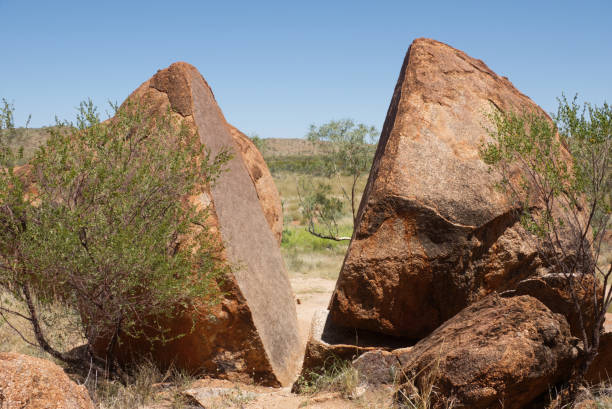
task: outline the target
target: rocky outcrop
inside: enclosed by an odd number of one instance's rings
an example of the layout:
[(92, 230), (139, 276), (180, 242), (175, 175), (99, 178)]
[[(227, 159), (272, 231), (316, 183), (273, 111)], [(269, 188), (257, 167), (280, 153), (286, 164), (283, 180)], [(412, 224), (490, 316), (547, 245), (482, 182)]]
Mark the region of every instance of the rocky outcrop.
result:
[(71, 381), (61, 368), (50, 361), (25, 355), (13, 353), (0, 353), (0, 408), (21, 409), (93, 409), (94, 407), (86, 388)]
[[(527, 97), (516, 90), (507, 78), (498, 76), (483, 63), (445, 44), (427, 39), (416, 39), (408, 51), (391, 101), (367, 185), (361, 202), (355, 229), (330, 305), (331, 318), (337, 324), (420, 340), (465, 307), (494, 291), (501, 292), (522, 288), (522, 293), (540, 297), (538, 285), (518, 285), (525, 279), (549, 274), (539, 257), (535, 244), (519, 223), (510, 200), (495, 187), (497, 180), (479, 156), (479, 148), (487, 138), (486, 115), (494, 110), (544, 112)], [(566, 303), (558, 302), (549, 306), (554, 310), (558, 306), (565, 308)], [(551, 292), (547, 289), (541, 300), (545, 303)]]
[(202, 187), (201, 191), (184, 193), (192, 195), (189, 199), (211, 209), (210, 223), (223, 242), (225, 260), (232, 266), (232, 271), (223, 282), (223, 299), (219, 305), (209, 307), (205, 302), (200, 305), (196, 300), (194, 308), (168, 322), (167, 339), (179, 334), (187, 335), (165, 344), (152, 344), (142, 339), (122, 338), (118, 353), (120, 360), (127, 361), (134, 357), (151, 356), (155, 362), (163, 366), (173, 365), (191, 372), (204, 372), (214, 376), (235, 379), (251, 378), (264, 384), (279, 385), (289, 384), (297, 374), (300, 357), (300, 347), (294, 298), (278, 245), (278, 236), (271, 229), (279, 230), (278, 194), (268, 177), (269, 173), (261, 156), (255, 153), (255, 147), (239, 135), (232, 136), (232, 132), (216, 102), (212, 91), (200, 73), (191, 64), (175, 63), (166, 69), (159, 71), (129, 96), (128, 101), (135, 101), (145, 105), (150, 114), (163, 114), (169, 107), (174, 115), (199, 135), (199, 140), (213, 156), (227, 148), (235, 153), (212, 187)]
[(228, 124), (233, 140), (241, 154), (257, 193), (267, 221), (279, 244), (279, 246), (282, 238), (283, 224), (282, 203), (271, 174), (266, 164), (262, 155), (256, 147), (246, 135), (231, 125)]
[(568, 375), (572, 364), (578, 353), (574, 346), (576, 339), (570, 335), (568, 323), (562, 315), (553, 313), (537, 299), (527, 296), (504, 298), (492, 294), (468, 307), (446, 322), (426, 338), (417, 343), (404, 358), (403, 384), (396, 396), (399, 401), (404, 400), (417, 390), (421, 391), (433, 383), (436, 391), (432, 396), (434, 408), (444, 408), (451, 402), (458, 408), (485, 409), (519, 409), (524, 407)]

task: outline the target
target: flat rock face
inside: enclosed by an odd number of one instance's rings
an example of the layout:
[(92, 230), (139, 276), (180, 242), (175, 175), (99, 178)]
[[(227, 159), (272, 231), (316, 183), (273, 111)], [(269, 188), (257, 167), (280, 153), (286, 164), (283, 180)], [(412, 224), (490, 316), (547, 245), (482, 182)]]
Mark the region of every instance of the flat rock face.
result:
[(16, 353), (0, 353), (0, 408), (21, 409), (95, 409), (85, 387), (71, 381), (61, 368), (50, 361)]
[[(225, 255), (232, 268), (232, 273), (224, 282), (224, 298), (220, 304), (211, 309), (188, 311), (167, 324), (171, 334), (189, 333), (184, 337), (164, 345), (152, 345), (142, 340), (124, 340), (119, 354), (122, 361), (150, 353), (155, 361), (166, 366), (171, 364), (195, 372), (203, 371), (215, 376), (239, 380), (254, 379), (259, 382), (272, 385), (289, 384), (297, 374), (300, 357), (300, 351), (295, 301), (278, 245), (279, 235), (282, 219), (278, 195), (265, 164), (252, 143), (231, 128), (223, 116), (206, 81), (194, 67), (185, 63), (175, 63), (140, 86), (129, 98), (146, 104), (151, 113), (162, 113), (170, 106), (174, 114), (197, 132), (201, 143), (208, 148), (213, 156), (228, 148), (234, 151), (234, 155), (212, 188), (199, 192), (191, 192), (191, 200), (199, 200), (203, 206), (211, 205), (211, 223), (223, 242)], [(192, 332), (192, 318), (195, 314), (195, 325)]]
[(271, 174), (264, 160), (263, 156), (247, 136), (236, 128), (228, 124), (229, 129), (234, 142), (241, 154), (255, 188), (266, 219), (279, 244), (279, 246), (282, 238), (283, 224), (282, 203), (277, 189)]
[(524, 407), (540, 395), (547, 392), (549, 387), (569, 376), (575, 350), (567, 321), (561, 314), (552, 313), (544, 304), (530, 296), (504, 298), (491, 294), (460, 312), (414, 346), (403, 358), (403, 383), (397, 396), (400, 400), (427, 384), (428, 380), (433, 380), (436, 390), (433, 396), (433, 408), (446, 408), (450, 402), (455, 402), (453, 407), (477, 409), (518, 409)]
[(541, 265), (534, 245), (516, 219), (508, 200), (495, 186), (496, 180), (479, 156), (479, 147), (488, 137), (486, 129), (486, 114), (495, 109), (544, 112), (503, 77), (498, 76), (483, 63), (447, 45), (428, 39), (416, 39), (407, 53), (390, 105), (359, 212), (356, 227), (330, 305), (331, 317), (337, 324), (366, 329), (393, 335), (421, 339), (469, 304), (494, 291), (500, 292), (516, 288), (519, 282), (537, 273)]

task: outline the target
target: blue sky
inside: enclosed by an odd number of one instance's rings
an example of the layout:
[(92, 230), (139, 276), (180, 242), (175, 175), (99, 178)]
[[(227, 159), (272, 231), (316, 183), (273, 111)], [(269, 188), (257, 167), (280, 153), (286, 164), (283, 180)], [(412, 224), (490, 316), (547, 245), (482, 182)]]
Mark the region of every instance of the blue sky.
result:
[(449, 1), (445, 2), (403, 1), (181, 1), (54, 1), (0, 0), (0, 96), (16, 103), (18, 125), (31, 113), (33, 127), (55, 123), (53, 118), (72, 119), (78, 102), (89, 97), (106, 111), (107, 101), (120, 102), (157, 71), (176, 61), (186, 61), (196, 66), (209, 82), (228, 121), (246, 133), (269, 137), (303, 137), (311, 123), (321, 124), (329, 120), (349, 117), (381, 129), (403, 58), (413, 38), (430, 37), (446, 43), (484, 61), (498, 74), (508, 76), (515, 86), (548, 111), (554, 110), (561, 91), (598, 104), (612, 100), (612, 1)]

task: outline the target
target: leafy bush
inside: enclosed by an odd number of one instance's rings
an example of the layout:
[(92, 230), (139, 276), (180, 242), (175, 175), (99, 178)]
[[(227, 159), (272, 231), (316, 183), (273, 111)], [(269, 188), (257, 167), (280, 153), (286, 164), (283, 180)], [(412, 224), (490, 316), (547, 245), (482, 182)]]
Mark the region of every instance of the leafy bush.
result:
[[(599, 349), (599, 339), (606, 312), (612, 304), (612, 263), (600, 263), (602, 246), (612, 215), (612, 107), (605, 103), (600, 107), (588, 104), (580, 105), (563, 97), (559, 101), (558, 110), (552, 121), (547, 116), (528, 112), (495, 112), (489, 117), (494, 127), (489, 131), (491, 142), (482, 146), (481, 156), (501, 177), (500, 186), (517, 208), (522, 225), (538, 239), (538, 252), (550, 269), (564, 278), (579, 320), (582, 344), (581, 356), (573, 375), (575, 384), (579, 384)], [(594, 314), (596, 324), (592, 330), (587, 327), (588, 318), (581, 305), (589, 305)], [(583, 282), (593, 282), (592, 286), (584, 289), (584, 299), (579, 294)], [(517, 167), (524, 172), (516, 172)]]
[[(73, 365), (87, 367), (95, 361), (92, 345), (105, 345), (105, 360), (98, 364), (113, 369), (115, 350), (122, 337), (144, 337), (165, 340), (163, 322), (197, 299), (199, 304), (216, 302), (219, 294), (217, 282), (229, 268), (220, 259), (220, 241), (207, 228), (208, 212), (186, 199), (189, 192), (200, 191), (215, 181), (229, 155), (225, 151), (213, 159), (203, 148), (194, 134), (168, 112), (163, 115), (151, 115), (144, 106), (129, 104), (117, 109), (114, 119), (101, 123), (95, 107), (90, 102), (81, 104), (76, 124), (63, 123), (52, 129), (48, 140), (26, 167), (12, 169), (15, 155), (4, 145), (0, 152), (0, 245), (0, 286), (26, 307), (25, 314), (11, 305), (0, 305), (0, 314), (24, 318), (31, 324), (35, 339), (23, 338), (31, 344), (35, 343), (56, 358)], [(40, 324), (40, 314), (59, 302), (80, 320), (71, 323), (88, 342), (86, 357), (75, 357), (51, 345)], [(1, 117), (2, 128), (12, 129), (12, 107), (5, 102)]]

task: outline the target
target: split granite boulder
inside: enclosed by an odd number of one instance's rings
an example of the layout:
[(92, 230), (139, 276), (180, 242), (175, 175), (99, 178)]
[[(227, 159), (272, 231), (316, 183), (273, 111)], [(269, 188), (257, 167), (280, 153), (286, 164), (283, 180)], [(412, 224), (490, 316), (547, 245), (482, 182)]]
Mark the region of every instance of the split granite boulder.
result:
[(78, 385), (69, 378), (60, 367), (51, 361), (15, 353), (0, 353), (0, 408), (21, 409), (92, 409), (95, 408), (84, 385)]
[(448, 404), (453, 403), (452, 407), (478, 409), (521, 409), (559, 382), (565, 380), (578, 353), (575, 347), (577, 339), (571, 336), (568, 323), (562, 315), (551, 312), (543, 303), (530, 296), (504, 298), (491, 294), (463, 310), (415, 345), (403, 358), (402, 377), (404, 382), (395, 396), (399, 401), (406, 400), (412, 394), (434, 385), (436, 393), (432, 395), (432, 408), (446, 408)]
[[(479, 156), (479, 148), (487, 138), (486, 115), (494, 110), (545, 113), (526, 96), (517, 91), (507, 78), (498, 76), (483, 63), (445, 44), (429, 39), (416, 39), (408, 50), (389, 108), (365, 191), (361, 202), (354, 233), (330, 303), (330, 316), (336, 324), (419, 340), (426, 336), (465, 307), (492, 292), (512, 291), (520, 287), (520, 293), (534, 296), (546, 304), (550, 294), (570, 298), (563, 290), (540, 293), (540, 282), (519, 286), (523, 280), (552, 273), (543, 265), (533, 240), (521, 226), (511, 201), (495, 187), (497, 180)], [(560, 314), (569, 303), (555, 301), (547, 307)], [(545, 285), (558, 285), (560, 280), (546, 280)]]
[(262, 155), (249, 138), (243, 133), (233, 126), (228, 124), (229, 129), (237, 148), (240, 153), (248, 171), (255, 188), (267, 221), (279, 244), (281, 243), (283, 227), (283, 219), (281, 199), (271, 174), (266, 164)]
[(142, 103), (151, 114), (163, 114), (170, 107), (173, 115), (182, 120), (198, 135), (200, 141), (214, 156), (226, 148), (235, 153), (212, 187), (203, 187), (201, 192), (184, 192), (203, 206), (210, 206), (213, 232), (218, 232), (224, 248), (224, 256), (232, 267), (232, 272), (225, 278), (222, 290), (224, 295), (220, 304), (201, 311), (196, 307), (169, 322), (167, 339), (179, 334), (187, 335), (165, 344), (153, 344), (143, 339), (122, 339), (117, 355), (121, 361), (128, 361), (134, 357), (151, 356), (154, 361), (163, 366), (173, 365), (191, 372), (204, 372), (215, 376), (233, 379), (250, 378), (267, 385), (284, 385), (291, 382), (299, 369), (300, 351), (295, 301), (278, 245), (282, 220), (278, 195), (263, 159), (254, 146), (246, 137), (227, 123), (208, 84), (194, 67), (185, 63), (176, 63), (165, 69), (159, 71), (130, 95), (128, 100)]

